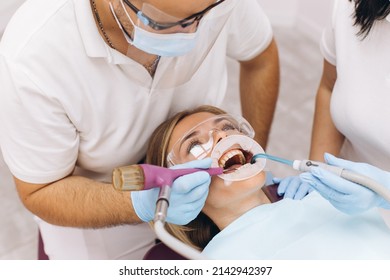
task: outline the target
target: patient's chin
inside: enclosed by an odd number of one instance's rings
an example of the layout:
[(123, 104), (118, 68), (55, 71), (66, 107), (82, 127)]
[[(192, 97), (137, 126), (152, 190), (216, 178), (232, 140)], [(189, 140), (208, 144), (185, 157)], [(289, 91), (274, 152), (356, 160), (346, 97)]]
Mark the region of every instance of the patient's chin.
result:
[[(246, 180), (238, 181), (226, 181), (217, 176), (213, 176), (208, 195), (203, 211), (211, 211), (208, 213), (213, 213), (213, 211), (218, 209), (222, 210), (226, 208), (231, 209), (232, 205), (242, 205), (238, 208), (243, 209), (240, 207), (253, 203), (255, 197), (259, 198), (263, 195), (262, 188), (265, 182), (265, 174), (266, 173), (262, 172)], [(209, 214), (205, 212), (207, 215)]]
[(266, 179), (266, 173), (262, 171), (255, 175), (249, 178), (237, 181), (233, 181), (227, 180), (224, 179), (219, 176), (214, 176), (212, 177), (211, 186), (216, 185), (225, 187), (244, 188), (258, 188), (264, 186)]
[(258, 186), (260, 187), (263, 187), (265, 183), (266, 179), (266, 174), (263, 170), (262, 172), (260, 172), (254, 176), (242, 181), (241, 181), (243, 185), (247, 185), (245, 184)]

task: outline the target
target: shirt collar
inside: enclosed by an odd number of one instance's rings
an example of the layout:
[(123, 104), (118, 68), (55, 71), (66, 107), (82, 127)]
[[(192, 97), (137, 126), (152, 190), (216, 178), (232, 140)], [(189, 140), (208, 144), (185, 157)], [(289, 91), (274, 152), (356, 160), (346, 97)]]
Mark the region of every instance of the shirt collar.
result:
[(132, 60), (119, 52), (111, 48), (105, 43), (98, 30), (94, 19), (93, 14), (92, 8), (89, 1), (73, 0), (78, 28), (80, 32), (80, 35), (84, 45), (86, 52), (89, 57), (97, 57), (106, 58), (109, 63), (118, 64), (127, 64), (132, 63)]
[(386, 20), (390, 22), (390, 14), (388, 15), (387, 15), (386, 19), (388, 19)]

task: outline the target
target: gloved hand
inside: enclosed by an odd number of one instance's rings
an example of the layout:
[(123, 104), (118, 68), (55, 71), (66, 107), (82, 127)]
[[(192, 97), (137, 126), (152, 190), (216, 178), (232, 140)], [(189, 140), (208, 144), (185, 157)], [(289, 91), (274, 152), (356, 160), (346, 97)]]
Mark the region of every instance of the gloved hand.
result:
[(272, 179), (274, 184), (279, 184), (278, 187), (277, 191), (279, 195), (284, 197), (285, 198), (290, 198), (296, 200), (300, 200), (313, 190), (313, 188), (306, 182), (301, 180), (299, 176), (289, 176), (291, 177), (286, 177), (282, 179), (280, 178), (276, 178), (276, 177)]
[[(172, 186), (166, 221), (173, 224), (184, 225), (195, 219), (202, 209), (208, 194), (209, 187), (211, 180), (210, 175), (204, 171), (200, 171), (198, 172), (182, 176), (175, 180)], [(142, 221), (147, 222), (153, 220), (158, 196), (160, 188), (155, 188), (147, 190), (131, 192), (131, 198), (134, 209), (137, 215)], [(212, 161), (210, 157), (202, 160), (197, 160), (174, 166), (172, 168), (176, 169), (181, 168), (210, 168)]]
[[(316, 168), (310, 173), (303, 173), (300, 175), (301, 179), (307, 182), (336, 208), (341, 211), (348, 214), (356, 214), (361, 213), (373, 207), (380, 207), (390, 209), (390, 203), (374, 192), (367, 188), (344, 179), (326, 170), (320, 168)], [(390, 173), (368, 164), (364, 163), (357, 163), (337, 158), (329, 154), (325, 154), (325, 160), (328, 164), (341, 167), (356, 173), (367, 176), (390, 189)]]

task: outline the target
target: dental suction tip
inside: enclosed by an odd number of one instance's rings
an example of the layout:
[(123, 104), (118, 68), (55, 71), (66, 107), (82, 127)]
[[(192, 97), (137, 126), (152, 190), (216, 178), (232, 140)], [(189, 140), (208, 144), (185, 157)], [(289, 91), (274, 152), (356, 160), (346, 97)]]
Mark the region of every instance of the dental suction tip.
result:
[(262, 153), (258, 153), (260, 154), (256, 154), (252, 157), (251, 162), (251, 164), (254, 164), (258, 158), (267, 158), (267, 155)]
[(285, 164), (291, 166), (293, 166), (293, 161), (282, 158), (275, 156), (263, 153), (261, 153), (254, 155), (252, 158), (251, 163), (255, 163), (258, 158), (263, 158), (271, 160), (277, 162)]

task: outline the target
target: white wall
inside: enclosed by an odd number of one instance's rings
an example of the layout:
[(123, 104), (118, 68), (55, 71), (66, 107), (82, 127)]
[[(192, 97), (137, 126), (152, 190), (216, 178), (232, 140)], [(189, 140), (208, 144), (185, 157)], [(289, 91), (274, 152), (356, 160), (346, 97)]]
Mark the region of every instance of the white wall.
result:
[[(310, 57), (310, 62), (314, 68), (314, 72), (318, 71), (318, 66), (321, 67), (318, 61), (320, 56), (319, 49), (312, 45), (318, 46), (322, 31), (330, 17), (334, 0), (257, 0), (265, 11), (270, 20), (274, 30), (276, 41), (278, 45), (281, 61), (282, 78), (281, 83), (281, 96), (284, 96), (284, 84), (289, 84), (291, 77), (297, 76), (296, 70), (292, 67), (286, 67), (286, 63), (289, 64), (300, 63), (301, 59), (306, 60)], [(236, 113), (240, 113), (238, 92), (239, 90), (238, 80), (234, 78), (238, 72), (238, 63), (234, 61), (229, 61), (229, 81), (228, 94), (222, 106), (227, 111)], [(313, 91), (308, 84), (307, 89)], [(244, 0), (232, 0), (235, 1), (246, 1)], [(291, 43), (289, 46), (289, 39)], [(305, 73), (299, 73), (304, 75)]]
[(293, 27), (297, 25), (305, 24), (308, 32), (315, 32), (319, 34), (329, 18), (334, 0), (258, 0), (259, 2), (266, 11), (273, 25), (279, 26), (283, 25), (286, 27)]
[[(307, 158), (309, 153), (312, 124), (314, 112), (314, 101), (319, 82), (321, 77), (323, 58), (320, 52), (319, 45), (322, 31), (330, 18), (334, 0), (258, 0), (269, 16), (274, 29), (275, 37), (278, 44), (281, 68), (281, 78), (279, 98), (267, 148), (268, 153), (289, 159), (300, 159)], [(268, 162), (267, 166), (275, 176), (282, 177), (297, 174), (292, 169), (274, 162)]]

